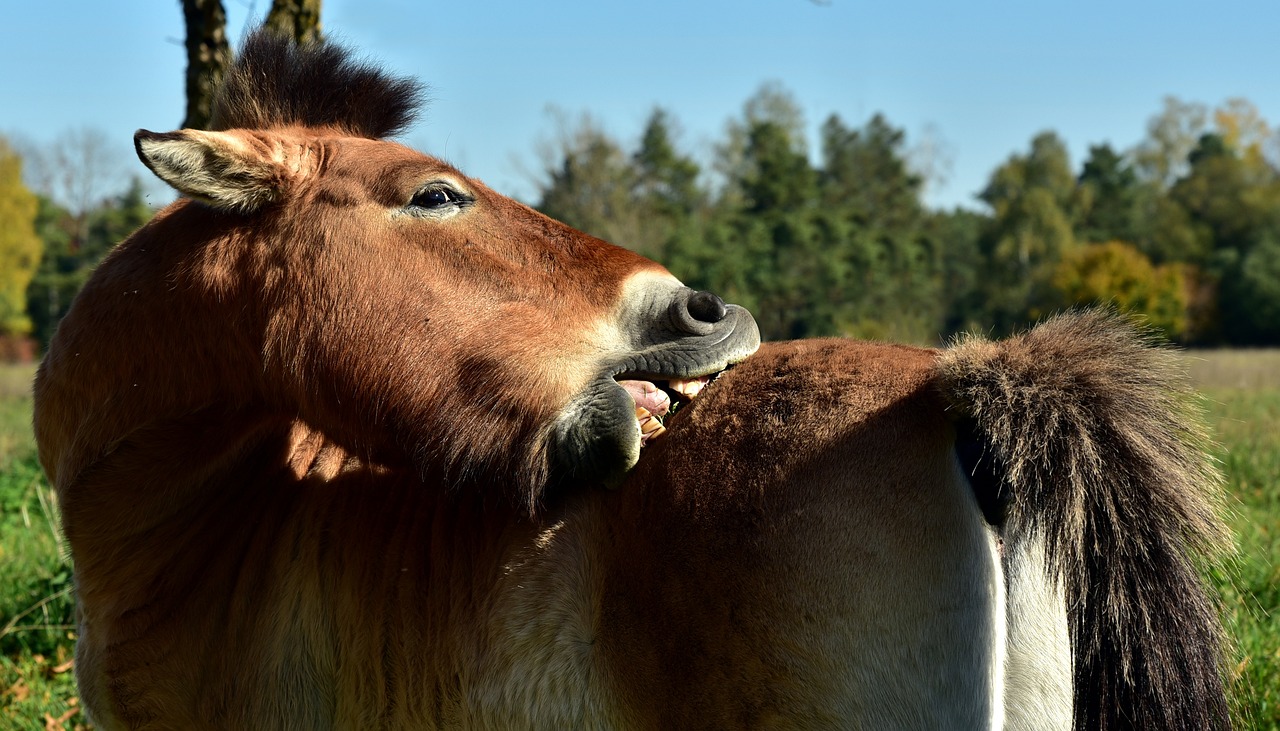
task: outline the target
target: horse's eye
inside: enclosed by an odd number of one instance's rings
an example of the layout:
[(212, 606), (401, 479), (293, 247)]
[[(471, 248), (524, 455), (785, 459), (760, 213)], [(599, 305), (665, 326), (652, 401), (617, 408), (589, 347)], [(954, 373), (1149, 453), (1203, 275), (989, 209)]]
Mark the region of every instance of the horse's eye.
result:
[(429, 210), (458, 205), (468, 200), (465, 196), (449, 186), (441, 184), (433, 184), (416, 193), (409, 205)]

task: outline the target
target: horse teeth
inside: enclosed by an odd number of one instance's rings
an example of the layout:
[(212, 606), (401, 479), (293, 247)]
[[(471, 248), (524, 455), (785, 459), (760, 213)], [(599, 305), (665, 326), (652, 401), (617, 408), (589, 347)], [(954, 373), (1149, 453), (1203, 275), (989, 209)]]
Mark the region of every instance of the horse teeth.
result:
[(641, 442), (642, 446), (646, 446), (650, 442), (663, 436), (668, 430), (655, 420), (655, 428), (647, 432), (641, 434)]
[(669, 380), (669, 388), (679, 394), (690, 400), (692, 400), (698, 396), (705, 386), (707, 381), (705, 377), (689, 380), (677, 379)]
[(643, 434), (650, 434), (663, 428), (662, 424), (658, 419), (650, 417), (650, 418), (640, 422), (640, 427)]
[(651, 413), (644, 407), (640, 406), (635, 406), (635, 415), (638, 421), (643, 421), (651, 417)]

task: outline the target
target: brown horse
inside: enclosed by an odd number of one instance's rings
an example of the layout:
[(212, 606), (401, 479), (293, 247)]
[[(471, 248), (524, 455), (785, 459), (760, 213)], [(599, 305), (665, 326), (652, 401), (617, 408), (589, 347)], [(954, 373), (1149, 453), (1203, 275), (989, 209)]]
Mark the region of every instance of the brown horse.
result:
[[(332, 44), (302, 49), (260, 33), (250, 39), (218, 97), (215, 132), (137, 133), (138, 155), (157, 175), (188, 195), (111, 252), (63, 321), (37, 376), (36, 428), (42, 462), (58, 491), (75, 564), (80, 627), (76, 668), (84, 705), (102, 729), (785, 728), (1225, 728), (1216, 618), (1193, 562), (1222, 536), (1206, 497), (1215, 483), (1162, 351), (1147, 347), (1124, 322), (1095, 315), (1063, 319), (1007, 343), (970, 342), (943, 352), (829, 340), (758, 347), (757, 328), (743, 310), (682, 286), (658, 265), (547, 219), (435, 160), (383, 139), (409, 122), (417, 87), (356, 63)], [(697, 400), (669, 419), (666, 437), (653, 420), (733, 363)]]

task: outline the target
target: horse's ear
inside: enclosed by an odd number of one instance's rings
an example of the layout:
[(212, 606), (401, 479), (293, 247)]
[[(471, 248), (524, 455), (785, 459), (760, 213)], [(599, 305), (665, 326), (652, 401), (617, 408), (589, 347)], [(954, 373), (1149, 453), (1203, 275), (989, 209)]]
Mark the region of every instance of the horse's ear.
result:
[(254, 211), (279, 198), (287, 178), (284, 169), (269, 153), (263, 141), (235, 133), (186, 130), (169, 133), (156, 133), (139, 129), (134, 136), (135, 147), (140, 158), (157, 176), (182, 193), (201, 200), (217, 208), (247, 213)]

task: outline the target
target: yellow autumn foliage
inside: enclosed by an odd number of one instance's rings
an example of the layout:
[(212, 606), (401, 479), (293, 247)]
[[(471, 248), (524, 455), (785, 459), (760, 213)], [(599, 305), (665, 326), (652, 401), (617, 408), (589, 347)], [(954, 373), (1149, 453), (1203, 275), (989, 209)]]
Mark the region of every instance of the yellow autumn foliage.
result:
[(1187, 265), (1175, 264), (1156, 266), (1143, 254), (1131, 245), (1118, 241), (1081, 246), (1067, 252), (1057, 264), (1052, 274), (1051, 284), (1065, 306), (1097, 304), (1111, 304), (1124, 311), (1144, 314), (1151, 324), (1163, 331), (1173, 340), (1186, 340), (1189, 327), (1189, 278), (1195, 278)]
[(11, 148), (4, 139), (0, 137), (0, 335), (23, 335), (31, 332), (31, 322), (26, 313), (26, 290), (40, 262), (43, 245), (35, 230), (35, 222), (38, 204), (36, 196), (23, 184), (21, 176), (21, 159)]

